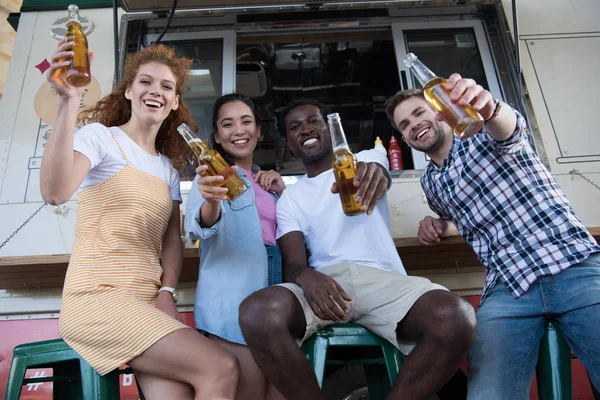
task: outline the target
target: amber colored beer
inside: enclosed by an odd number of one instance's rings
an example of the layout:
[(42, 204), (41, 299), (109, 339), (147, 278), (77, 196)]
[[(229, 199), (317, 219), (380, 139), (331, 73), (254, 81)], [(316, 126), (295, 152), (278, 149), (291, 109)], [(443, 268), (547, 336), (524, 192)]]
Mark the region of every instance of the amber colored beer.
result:
[(73, 52), (75, 53), (70, 61), (71, 65), (66, 68), (66, 80), (69, 85), (77, 87), (87, 86), (91, 81), (91, 75), (88, 51), (88, 44), (87, 39), (83, 33), (79, 18), (78, 7), (74, 5), (69, 5), (69, 15), (70, 19), (67, 23), (68, 31), (67, 36), (69, 40), (74, 42)]
[(428, 102), (439, 112), (443, 115), (448, 123), (453, 129), (455, 134), (462, 139), (466, 139), (474, 135), (481, 130), (484, 124), (484, 120), (469, 104), (459, 105), (451, 101), (449, 97), (449, 92), (446, 88), (446, 79), (439, 77), (428, 82), (424, 88), (424, 95)]
[(207, 174), (211, 176), (215, 176), (219, 175), (223, 176), (224, 180), (214, 185), (229, 189), (225, 195), (229, 201), (233, 201), (243, 193), (248, 188), (237, 174), (233, 171), (231, 167), (216, 150), (211, 149), (203, 142), (199, 139), (188, 141), (188, 144), (196, 155), (197, 155), (199, 162), (208, 167)]
[(353, 154), (344, 148), (339, 148), (334, 150), (333, 167), (343, 211), (346, 215), (351, 216), (358, 215), (364, 213), (364, 211), (360, 209), (361, 205), (356, 199), (356, 193), (358, 189), (353, 183), (356, 175), (357, 163)]

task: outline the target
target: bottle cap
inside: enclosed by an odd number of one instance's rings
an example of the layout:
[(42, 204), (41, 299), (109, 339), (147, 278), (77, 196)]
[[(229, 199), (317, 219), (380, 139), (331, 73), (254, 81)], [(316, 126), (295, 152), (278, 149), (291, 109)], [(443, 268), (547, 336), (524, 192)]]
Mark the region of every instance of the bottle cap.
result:
[(417, 59), (416, 55), (413, 53), (409, 53), (404, 57), (403, 61), (408, 67)]
[(397, 140), (394, 135), (392, 135), (390, 141), (390, 143), (397, 142)]
[(379, 136), (377, 136), (375, 141), (376, 145), (378, 143), (382, 143), (382, 141)]
[(336, 119), (340, 120), (339, 113), (332, 113), (327, 115), (328, 121), (332, 121), (332, 120)]

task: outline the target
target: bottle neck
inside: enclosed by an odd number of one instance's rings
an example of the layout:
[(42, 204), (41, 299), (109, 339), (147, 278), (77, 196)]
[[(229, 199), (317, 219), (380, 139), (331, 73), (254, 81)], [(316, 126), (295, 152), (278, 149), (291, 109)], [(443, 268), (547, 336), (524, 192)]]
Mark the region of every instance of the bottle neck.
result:
[(344, 132), (343, 128), (339, 119), (330, 119), (329, 122), (330, 134), (332, 145), (334, 151), (340, 148), (344, 148), (349, 150), (349, 148)]
[(408, 66), (413, 75), (421, 85), (423, 88), (430, 81), (438, 77), (432, 72), (432, 71), (413, 55), (410, 59), (408, 56), (405, 60), (406, 65)]
[(199, 157), (201, 157), (207, 152), (208, 148), (205, 142), (200, 139), (196, 135), (187, 124), (183, 123), (176, 129), (182, 137), (190, 147), (195, 154)]
[(195, 139), (187, 142), (190, 147), (196, 156), (200, 159), (202, 159), (207, 153), (208, 148), (204, 142), (199, 139)]
[(199, 144), (199, 145), (202, 149), (207, 150), (210, 148), (208, 146), (203, 140), (199, 139), (195, 139)]
[(79, 9), (76, 7), (71, 8), (71, 6), (68, 11), (68, 19), (67, 23), (75, 22), (80, 23), (79, 14)]

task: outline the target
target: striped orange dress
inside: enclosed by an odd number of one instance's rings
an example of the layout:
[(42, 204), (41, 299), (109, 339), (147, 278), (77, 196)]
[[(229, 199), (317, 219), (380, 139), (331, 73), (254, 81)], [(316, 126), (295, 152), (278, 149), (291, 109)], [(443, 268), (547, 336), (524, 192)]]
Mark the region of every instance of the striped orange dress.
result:
[(111, 133), (126, 161), (126, 166), (103, 183), (80, 190), (77, 201), (77, 217), (74, 245), (65, 281), (59, 324), (61, 335), (69, 346), (79, 353), (99, 374), (103, 375), (136, 357), (153, 344), (168, 334), (187, 326), (164, 313), (155, 307), (158, 290), (161, 284), (162, 269), (159, 260), (162, 241), (173, 207), (169, 186), (164, 181), (130, 165), (115, 136)]

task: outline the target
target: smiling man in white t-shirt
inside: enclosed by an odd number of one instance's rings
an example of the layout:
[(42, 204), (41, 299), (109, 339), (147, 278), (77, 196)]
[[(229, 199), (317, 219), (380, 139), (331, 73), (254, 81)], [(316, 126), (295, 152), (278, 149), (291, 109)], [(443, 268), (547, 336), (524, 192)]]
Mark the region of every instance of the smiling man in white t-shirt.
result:
[(297, 345), (323, 327), (338, 322), (354, 322), (364, 326), (385, 339), (408, 355), (388, 398), (428, 399), (454, 374), (471, 344), (475, 333), (475, 318), (473, 309), (466, 301), (424, 278), (407, 276), (389, 231), (386, 192), (390, 185), (387, 158), (374, 149), (357, 153), (358, 169), (354, 184), (358, 186), (357, 195), (365, 214), (349, 217), (343, 213), (331, 164), (333, 152), (323, 104), (305, 98), (294, 102), (282, 112), (289, 147), (305, 166), (307, 173), (298, 183), (286, 189), (277, 205), (278, 239), (283, 257), (285, 283), (256, 292), (245, 300), (240, 307), (240, 322), (243, 334), (258, 365), (286, 399), (324, 399), (311, 366)]

